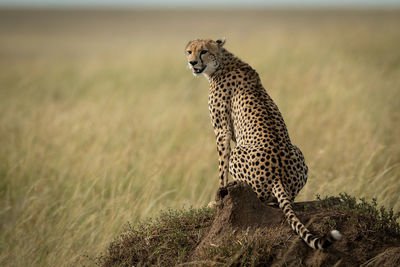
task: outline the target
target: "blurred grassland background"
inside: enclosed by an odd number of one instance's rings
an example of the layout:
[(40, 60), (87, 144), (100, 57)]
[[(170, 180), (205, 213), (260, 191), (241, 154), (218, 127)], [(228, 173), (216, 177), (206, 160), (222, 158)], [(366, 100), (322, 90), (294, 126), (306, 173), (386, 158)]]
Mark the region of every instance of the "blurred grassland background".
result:
[(215, 140), (208, 113), (208, 81), (202, 77), (196, 79), (186, 67), (183, 48), (190, 39), (227, 37), (226, 48), (253, 66), (259, 73), (263, 83), (283, 114), (293, 142), (302, 149), (310, 169), (309, 181), (296, 200), (313, 200), (316, 194), (331, 195), (346, 192), (358, 197), (377, 197), (380, 204), (400, 210), (400, 10), (285, 10), (237, 11), (77, 10), (38, 10), (0, 10), (0, 266), (57, 266), (83, 264), (93, 264), (85, 255), (93, 256), (101, 252), (128, 221), (135, 223), (141, 219), (156, 215), (161, 209), (204, 206), (213, 199), (218, 186)]

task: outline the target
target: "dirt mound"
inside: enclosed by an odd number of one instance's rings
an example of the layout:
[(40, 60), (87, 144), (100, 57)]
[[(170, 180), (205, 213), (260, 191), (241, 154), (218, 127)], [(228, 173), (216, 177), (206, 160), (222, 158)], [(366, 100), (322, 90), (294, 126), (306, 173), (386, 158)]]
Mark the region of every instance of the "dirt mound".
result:
[[(216, 200), (216, 206), (217, 210), (216, 217), (209, 230), (193, 253), (192, 259), (209, 258), (210, 247), (217, 247), (232, 239), (240, 240), (256, 235), (274, 241), (267, 245), (270, 249), (269, 261), (262, 263), (280, 266), (298, 266), (302, 263), (308, 266), (354, 266), (359, 265), (370, 259), (371, 252), (379, 254), (372, 264), (379, 261), (379, 265), (396, 266), (391, 264), (395, 258), (387, 255), (393, 255), (393, 251), (400, 251), (400, 240), (391, 244), (382, 244), (377, 236), (386, 234), (374, 232), (372, 228), (364, 232), (358, 232), (362, 229), (356, 229), (361, 225), (354, 225), (348, 214), (333, 207), (341, 203), (339, 198), (333, 198), (323, 201), (295, 203), (294, 208), (300, 220), (317, 236), (324, 235), (333, 229), (337, 229), (344, 234), (344, 240), (338, 242), (323, 252), (310, 249), (291, 229), (286, 221), (280, 208), (276, 206), (268, 206), (260, 202), (249, 186), (243, 183), (232, 183), (227, 186), (218, 190)], [(399, 248), (390, 248), (393, 246), (399, 246)], [(241, 255), (234, 255), (239, 259)]]
[(245, 184), (239, 183), (231, 183), (226, 187), (220, 188), (217, 193), (216, 200), (216, 206), (217, 210), (215, 219), (212, 224), (208, 232), (197, 247), (193, 256), (193, 258), (197, 258), (206, 247), (221, 245), (228, 234), (230, 238), (233, 235), (240, 235), (244, 232), (248, 235), (254, 234), (255, 230), (263, 227), (267, 227), (272, 229), (281, 226), (284, 217), (282, 212), (279, 208), (275, 208), (270, 206), (264, 205), (260, 202), (250, 187)]
[(376, 266), (400, 266), (400, 229), (395, 213), (377, 208), (375, 199), (371, 205), (364, 200), (356, 202), (355, 198), (344, 195), (311, 202), (294, 203), (294, 208), (300, 220), (317, 236), (321, 236), (336, 228), (344, 235), (343, 239), (324, 251), (312, 250), (294, 233), (285, 219), (281, 210), (275, 206), (268, 206), (260, 202), (249, 186), (243, 183), (231, 183), (226, 187), (218, 189), (216, 200), (216, 210), (207, 209), (177, 213), (162, 214), (159, 219), (152, 223), (147, 222), (136, 228), (130, 228), (110, 245), (107, 254), (100, 257), (98, 263), (105, 266), (132, 265), (174, 265), (178, 264), (212, 266), (216, 265), (253, 266)]

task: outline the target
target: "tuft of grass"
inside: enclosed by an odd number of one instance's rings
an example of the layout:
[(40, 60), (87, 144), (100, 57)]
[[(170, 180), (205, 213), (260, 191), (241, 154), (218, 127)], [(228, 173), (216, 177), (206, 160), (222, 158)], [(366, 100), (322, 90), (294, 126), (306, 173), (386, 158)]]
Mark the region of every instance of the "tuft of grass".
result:
[(188, 260), (189, 255), (200, 241), (205, 230), (210, 226), (215, 214), (215, 209), (210, 208), (192, 209), (185, 210), (170, 210), (162, 212), (156, 219), (149, 219), (135, 226), (129, 224), (125, 227), (125, 231), (110, 244), (106, 254), (101, 256), (97, 260), (97, 264), (104, 266), (144, 266), (148, 265), (169, 266), (178, 264)]
[[(392, 207), (388, 209), (383, 206), (378, 206), (377, 198), (373, 198), (370, 202), (363, 198), (357, 198), (346, 193), (340, 193), (338, 197), (326, 197), (322, 203), (338, 203), (337, 206), (346, 211), (355, 225), (362, 225), (365, 231), (360, 231), (361, 234), (365, 233), (371, 236), (371, 232), (380, 233), (384, 233), (382, 236), (384, 241), (389, 241), (397, 238), (400, 234), (400, 212), (394, 212)], [(317, 200), (322, 200), (318, 194), (317, 196)]]

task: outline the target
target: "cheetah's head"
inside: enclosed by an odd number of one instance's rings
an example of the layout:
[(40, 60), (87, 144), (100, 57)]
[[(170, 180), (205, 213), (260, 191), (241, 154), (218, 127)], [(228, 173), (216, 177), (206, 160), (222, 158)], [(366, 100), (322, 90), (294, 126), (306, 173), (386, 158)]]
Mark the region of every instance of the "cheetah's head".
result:
[(220, 64), (221, 60), (221, 53), (225, 40), (216, 40), (216, 41), (209, 39), (198, 39), (189, 42), (185, 48), (185, 52), (189, 67), (193, 70), (193, 74), (196, 76), (200, 74), (204, 74), (209, 77), (217, 69)]

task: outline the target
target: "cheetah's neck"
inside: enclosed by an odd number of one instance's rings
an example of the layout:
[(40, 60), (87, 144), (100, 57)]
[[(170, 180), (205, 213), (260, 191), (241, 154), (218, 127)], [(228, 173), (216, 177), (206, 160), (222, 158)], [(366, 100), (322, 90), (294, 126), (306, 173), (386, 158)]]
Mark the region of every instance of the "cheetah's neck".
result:
[(210, 83), (214, 80), (223, 75), (235, 69), (243, 67), (249, 67), (249, 65), (243, 61), (227, 50), (223, 48), (221, 55), (220, 65), (219, 66), (214, 73), (207, 77)]

